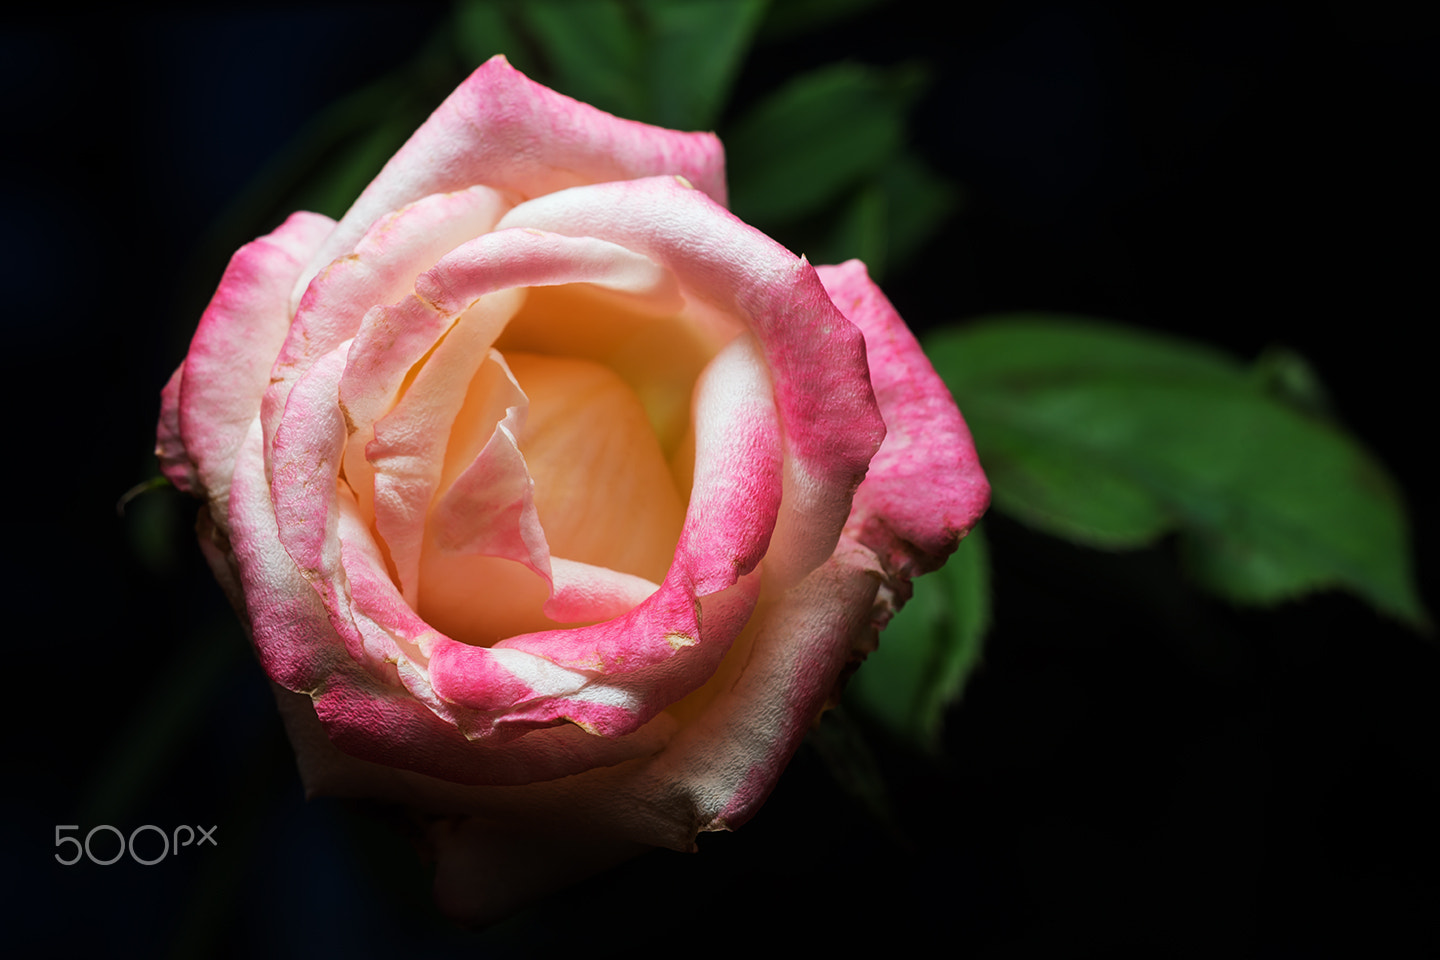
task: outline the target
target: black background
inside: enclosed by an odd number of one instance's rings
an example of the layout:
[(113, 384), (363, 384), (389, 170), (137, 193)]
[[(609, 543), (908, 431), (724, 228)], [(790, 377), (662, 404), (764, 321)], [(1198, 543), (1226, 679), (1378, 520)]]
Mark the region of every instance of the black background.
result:
[[(735, 835), (703, 836), (698, 857), (656, 852), (486, 933), (459, 932), (433, 913), (424, 870), (401, 835), (372, 811), (303, 800), (263, 678), (185, 529), (194, 511), (174, 492), (149, 493), (118, 518), (116, 499), (149, 475), (158, 390), (179, 359), (221, 265), (205, 231), (260, 167), (327, 103), (406, 60), (446, 12), (441, 6), (379, 6), (28, 18), (3, 25), (3, 225), (7, 568), (10, 593), (3, 895), (8, 937), (28, 954), (350, 956), (516, 956), (575, 949), (608, 956), (664, 948), (709, 954), (770, 947), (837, 952), (943, 949), (977, 957), (1415, 957), (1440, 954), (1436, 642), (1380, 618), (1356, 600), (1330, 594), (1270, 611), (1239, 611), (1192, 590), (1167, 543), (1144, 553), (1104, 554), (1063, 545), (992, 516), (996, 623), (980, 674), (949, 720), (942, 763), (909, 756), (855, 716), (827, 718), (828, 739), (863, 738), (890, 786), (888, 821), (846, 791), (815, 746), (804, 747), (764, 811)], [(1288, 4), (967, 3), (943, 26), (919, 3), (897, 2), (814, 36), (756, 47), (736, 89), (740, 105), (802, 68), (846, 56), (881, 64), (922, 56), (935, 73), (913, 128), (921, 152), (966, 189), (962, 212), (913, 264), (892, 266), (886, 290), (915, 328), (1022, 307), (1091, 314), (1198, 338), (1248, 359), (1275, 343), (1301, 351), (1327, 384), (1333, 412), (1395, 472), (1415, 518), (1417, 570), (1429, 610), (1437, 610), (1431, 363), (1434, 193), (1435, 34), (1393, 8), (1368, 3)], [(216, 824), (220, 847), (186, 850), (154, 867), (55, 863), (54, 826)]]

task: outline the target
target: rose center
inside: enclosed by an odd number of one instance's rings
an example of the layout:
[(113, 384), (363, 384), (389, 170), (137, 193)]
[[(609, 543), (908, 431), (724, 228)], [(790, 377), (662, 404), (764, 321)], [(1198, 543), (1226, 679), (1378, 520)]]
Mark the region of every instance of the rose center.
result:
[[(684, 518), (685, 504), (644, 404), (626, 381), (609, 367), (592, 360), (508, 350), (504, 360), (529, 401), (516, 440), (533, 486), (534, 504), (550, 557), (601, 567), (660, 583), (669, 568)], [(516, 559), (443, 549), (432, 535), (421, 557), (418, 611), (425, 620), (455, 639), (487, 646), (507, 636), (562, 627), (542, 612), (551, 588), (542, 576)], [(479, 450), (505, 412), (507, 392), (501, 388), (499, 366), (488, 362), (476, 377), (453, 429), (452, 452)], [(448, 456), (442, 490), (458, 471)]]

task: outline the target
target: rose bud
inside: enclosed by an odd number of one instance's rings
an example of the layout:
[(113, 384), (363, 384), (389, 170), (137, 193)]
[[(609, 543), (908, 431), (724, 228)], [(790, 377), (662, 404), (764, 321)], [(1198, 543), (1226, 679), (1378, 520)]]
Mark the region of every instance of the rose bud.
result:
[(339, 222), (303, 211), (235, 254), (181, 364), (164, 390), (157, 451), (167, 478), (201, 498), (201, 549), (244, 620), (278, 696), (308, 794), (376, 798), (447, 817), (432, 820), (442, 906), (460, 918), (482, 922), (649, 845), (691, 851), (698, 832), (736, 828), (755, 813), (848, 668), (867, 654), (916, 575), (940, 566), (986, 507), (989, 491), (958, 409), (905, 325), (857, 261), (817, 269), (726, 211), (722, 146), (712, 134), (674, 132), (616, 118), (531, 82), (498, 56), (468, 78), (394, 156)]

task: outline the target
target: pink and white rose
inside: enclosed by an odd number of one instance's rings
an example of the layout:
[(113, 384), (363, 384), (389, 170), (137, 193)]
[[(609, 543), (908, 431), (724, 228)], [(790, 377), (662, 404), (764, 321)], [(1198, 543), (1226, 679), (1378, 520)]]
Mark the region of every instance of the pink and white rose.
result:
[(616, 118), (531, 82), (498, 56), (477, 70), (410, 139), (340, 221), (304, 212), (237, 252), (164, 394), (157, 447), (166, 477), (203, 499), (201, 548), (249, 625), (262, 666), (276, 684), (308, 792), (384, 798), (460, 818), (436, 824), (442, 900), (472, 918), (502, 914), (532, 879), (553, 886), (644, 844), (691, 850), (698, 831), (735, 828), (754, 814), (849, 665), (863, 658), (916, 575), (939, 566), (987, 505), (988, 489), (960, 414), (911, 334), (858, 262), (816, 268), (726, 212), (722, 146), (712, 134), (674, 132)]

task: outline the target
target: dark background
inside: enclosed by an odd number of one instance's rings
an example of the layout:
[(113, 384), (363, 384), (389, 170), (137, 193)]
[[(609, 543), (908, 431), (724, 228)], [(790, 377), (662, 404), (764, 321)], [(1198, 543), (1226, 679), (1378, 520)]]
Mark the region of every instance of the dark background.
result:
[[(996, 622), (980, 673), (948, 721), (943, 761), (914, 758), (855, 715), (830, 716), (757, 818), (734, 835), (703, 836), (698, 857), (656, 852), (484, 934), (454, 930), (432, 911), (424, 868), (382, 813), (302, 798), (264, 679), (187, 532), (194, 508), (172, 490), (146, 494), (118, 518), (115, 501), (149, 475), (158, 396), (230, 251), (213, 249), (214, 222), (264, 164), (326, 104), (405, 61), (446, 14), (444, 6), (375, 5), (185, 14), (170, 11), (8, 20), (0, 36), (4, 136), (0, 260), (5, 271), (7, 540), (10, 593), (3, 910), (22, 954), (350, 956), (530, 956), (575, 948), (602, 955), (665, 948), (710, 954), (764, 946), (834, 951), (943, 949), (974, 957), (1419, 957), (1440, 954), (1436, 644), (1334, 594), (1268, 611), (1236, 610), (1189, 587), (1170, 547), (1113, 555), (1067, 546), (992, 516)], [(1428, 609), (1437, 610), (1431, 351), (1435, 150), (1436, 37), (1394, 5), (1322, 4), (965, 3), (948, 26), (918, 3), (895, 2), (816, 35), (756, 46), (736, 87), (737, 108), (798, 70), (846, 56), (878, 64), (925, 57), (934, 79), (912, 126), (920, 152), (965, 189), (961, 213), (912, 265), (891, 265), (886, 289), (915, 328), (1023, 307), (1089, 314), (1201, 339), (1247, 359), (1279, 343), (1308, 357), (1328, 388), (1332, 410), (1397, 476), (1415, 518), (1417, 571)], [(189, 848), (153, 867), (55, 863), (54, 825), (218, 825), (219, 847)], [(861, 741), (889, 787), (880, 817), (821, 746)]]

